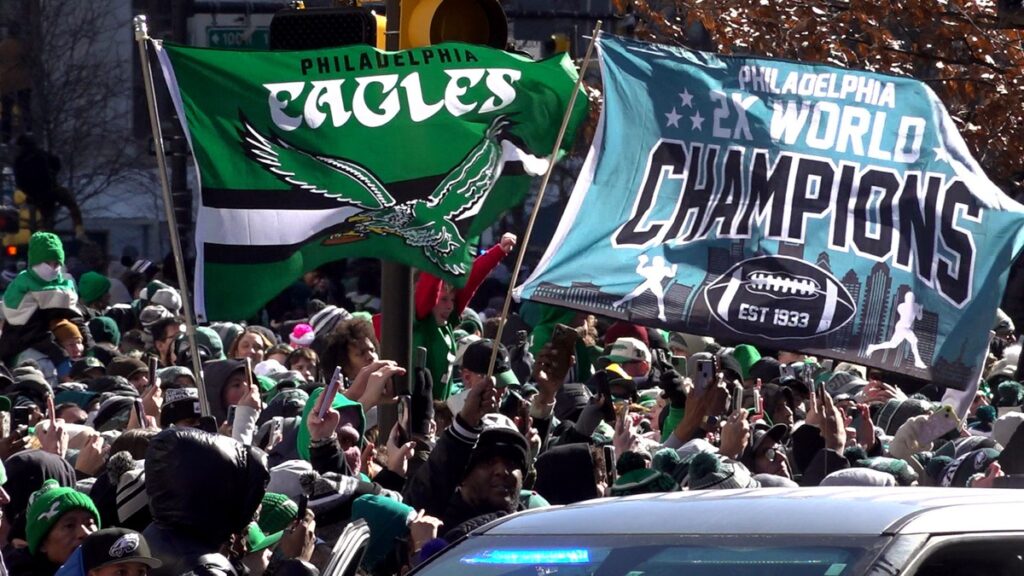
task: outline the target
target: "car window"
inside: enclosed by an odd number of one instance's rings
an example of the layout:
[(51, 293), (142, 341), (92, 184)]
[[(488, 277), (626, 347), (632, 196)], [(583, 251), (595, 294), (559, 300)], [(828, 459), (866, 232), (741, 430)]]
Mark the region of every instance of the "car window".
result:
[(635, 576), (846, 576), (861, 573), (889, 538), (875, 537), (791, 536), (709, 536), (695, 537), (638, 535), (528, 537), (483, 535), (471, 538), (447, 551), (416, 575), (477, 576)]
[(992, 536), (984, 539), (973, 539), (965, 541), (950, 541), (927, 552), (928, 556), (914, 574), (918, 576), (1013, 576), (1024, 574), (1024, 537), (1010, 538)]

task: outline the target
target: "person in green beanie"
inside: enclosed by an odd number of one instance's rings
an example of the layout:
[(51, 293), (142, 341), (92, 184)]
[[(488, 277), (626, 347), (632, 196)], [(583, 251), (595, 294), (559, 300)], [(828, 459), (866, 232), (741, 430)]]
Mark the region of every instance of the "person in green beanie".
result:
[(95, 315), (99, 315), (109, 304), (110, 297), (109, 292), (111, 285), (110, 279), (99, 273), (90, 271), (83, 274), (79, 279), (78, 290), (80, 301), (87, 309)]
[(56, 480), (50, 479), (45, 482), (39, 490), (31, 495), (26, 516), (26, 538), (35, 569), (30, 574), (50, 576), (65, 562), (88, 535), (100, 528), (100, 515), (95, 505), (89, 496), (68, 487), (61, 487)]
[(79, 316), (76, 310), (78, 295), (72, 280), (62, 273), (65, 257), (62, 243), (56, 235), (46, 232), (37, 232), (30, 237), (28, 255), (28, 269), (20, 272), (4, 293), (1, 307), (6, 326), (22, 326), (28, 323), (37, 310), (63, 309), (67, 311), (66, 316)]

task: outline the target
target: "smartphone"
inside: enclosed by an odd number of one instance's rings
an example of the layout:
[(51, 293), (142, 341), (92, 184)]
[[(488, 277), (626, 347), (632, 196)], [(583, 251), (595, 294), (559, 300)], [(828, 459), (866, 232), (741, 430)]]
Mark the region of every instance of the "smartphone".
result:
[(154, 356), (150, 356), (148, 360), (148, 381), (149, 383), (147, 387), (155, 386), (157, 383), (158, 357)]
[[(145, 417), (145, 414), (143, 402), (141, 398), (134, 398), (134, 408), (137, 420), (139, 424), (140, 428), (147, 428), (147, 421)], [(229, 409), (235, 407), (231, 406)]]
[(279, 417), (275, 417), (270, 419), (270, 428), (267, 437), (267, 441), (265, 450), (270, 451), (283, 439), (283, 419)]
[(34, 411), (30, 406), (17, 406), (12, 408), (11, 412), (12, 416), (12, 423), (15, 428), (23, 426), (27, 428), (30, 424), (30, 420), (31, 416)]
[(233, 426), (234, 419), (237, 409), (237, 405), (230, 405), (227, 409), (227, 422), (229, 426)]
[(763, 398), (761, 392), (762, 386), (762, 382), (760, 378), (756, 379), (753, 391), (753, 397), (754, 415), (762, 419), (764, 418), (764, 411)]
[(425, 369), (427, 360), (427, 349), (421, 346), (415, 348), (414, 363), (414, 367), (420, 369)]
[(556, 352), (557, 358), (557, 369), (553, 371), (552, 378), (560, 382), (564, 381), (571, 366), (572, 358), (575, 354), (575, 350), (578, 334), (575, 329), (563, 324), (556, 324), (553, 331), (551, 342), (552, 349)]
[(710, 387), (714, 380), (715, 364), (713, 360), (709, 359), (699, 359), (696, 364), (696, 380), (694, 383), (695, 388), (701, 392), (705, 391)]
[(676, 372), (681, 375), (685, 376), (687, 367), (687, 357), (683, 356), (677, 356), (673, 355), (671, 358), (671, 364)]
[(306, 494), (302, 494), (299, 498), (298, 506), (298, 510), (296, 516), (296, 520), (301, 522), (305, 519), (308, 506), (308, 497)]
[(603, 447), (605, 463), (607, 483), (609, 487), (614, 483), (617, 478), (616, 469), (616, 455), (614, 445), (605, 445)]
[(411, 396), (398, 396), (396, 404), (397, 416), (398, 436), (396, 440), (398, 445), (401, 446), (410, 441), (410, 436), (408, 432), (409, 428), (410, 406)]
[(525, 330), (520, 330), (516, 332), (516, 342), (518, 346), (523, 347), (527, 344), (528, 338), (528, 332)]
[(317, 416), (322, 420), (326, 416), (327, 412), (331, 407), (335, 397), (339, 389), (342, 375), (340, 367), (336, 367), (330, 383), (324, 393), (324, 398)]
[(736, 383), (733, 388), (732, 393), (732, 401), (731, 412), (735, 412), (743, 409), (743, 402), (744, 390), (742, 384)]

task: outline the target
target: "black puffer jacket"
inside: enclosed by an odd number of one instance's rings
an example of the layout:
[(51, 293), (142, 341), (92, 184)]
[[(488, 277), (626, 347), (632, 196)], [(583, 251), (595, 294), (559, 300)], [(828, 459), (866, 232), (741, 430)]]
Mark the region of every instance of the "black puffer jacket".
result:
[(153, 554), (164, 563), (160, 569), (150, 571), (151, 576), (175, 576), (192, 569), (201, 556), (217, 552), (232, 534), (241, 533), (252, 520), (265, 492), (269, 473), (262, 453), (227, 437), (188, 428), (173, 428), (162, 432), (151, 440), (145, 458), (146, 487), (154, 522), (143, 532)]

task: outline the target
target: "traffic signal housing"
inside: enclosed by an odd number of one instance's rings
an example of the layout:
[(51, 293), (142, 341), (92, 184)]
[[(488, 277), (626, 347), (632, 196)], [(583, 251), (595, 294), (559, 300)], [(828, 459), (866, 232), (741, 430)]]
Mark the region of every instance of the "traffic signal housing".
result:
[(428, 46), (444, 42), (455, 41), (488, 46), (502, 50), (507, 46), (508, 22), (499, 0), (401, 0), (400, 49)]

